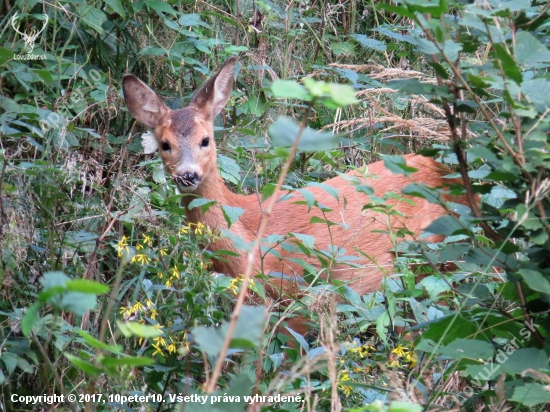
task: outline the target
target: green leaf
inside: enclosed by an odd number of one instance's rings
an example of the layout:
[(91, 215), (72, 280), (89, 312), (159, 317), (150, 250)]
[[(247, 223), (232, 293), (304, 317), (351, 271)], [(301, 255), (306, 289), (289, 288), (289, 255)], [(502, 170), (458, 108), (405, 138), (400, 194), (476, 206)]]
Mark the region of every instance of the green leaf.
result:
[(310, 182), (306, 185), (309, 187), (317, 187), (321, 189), (330, 195), (338, 202), (340, 201), (340, 194), (339, 190), (325, 183), (315, 182)]
[[(250, 306), (243, 306), (242, 311), (238, 319), (232, 339), (230, 347), (235, 348), (257, 347), (260, 341), (260, 337), (263, 332), (265, 320), (265, 308), (261, 306), (254, 307)], [(200, 349), (211, 356), (217, 356), (226, 337), (229, 325), (229, 322), (222, 322), (221, 327), (209, 327), (201, 326), (193, 328), (191, 332)]]
[(36, 302), (31, 306), (29, 307), (23, 316), (22, 321), (22, 331), (25, 337), (29, 337), (33, 326), (39, 318), (38, 312), (41, 305), (40, 302)]
[(432, 300), (442, 293), (451, 290), (450, 282), (442, 278), (443, 275), (431, 275), (433, 276), (428, 276), (421, 280), (420, 283), (426, 290)]
[(409, 402), (401, 401), (392, 401), (389, 405), (389, 412), (419, 412), (423, 411), (423, 407), (421, 405), (415, 404)]
[(490, 359), (494, 354), (494, 348), (491, 343), (483, 341), (471, 339), (463, 339), (459, 338), (448, 344), (448, 345), (439, 347), (437, 353), (451, 358), (459, 360), (463, 358), (474, 359)]
[(124, 9), (121, 4), (119, 0), (105, 0), (105, 3), (108, 5), (117, 13), (124, 19), (126, 19), (126, 14)]
[(156, 12), (161, 16), (163, 15), (159, 12), (170, 14), (174, 16), (175, 16), (179, 13), (169, 4), (161, 1), (147, 1), (146, 4), (149, 9)]
[(447, 0), (425, 1), (427, 0), (407, 0), (406, 5), (408, 9), (414, 12), (425, 13), (429, 13), (432, 17), (439, 18), (440, 16), (448, 11), (448, 5)]
[(0, 66), (4, 65), (5, 63), (13, 58), (14, 54), (12, 51), (3, 47), (0, 47)]
[(54, 271), (52, 272), (48, 272), (44, 273), (43, 277), (39, 280), (44, 290), (55, 287), (59, 286), (65, 289), (67, 282), (71, 280), (69, 277), (62, 272), (58, 271)]
[(544, 277), (541, 273), (533, 270), (527, 269), (520, 269), (517, 273), (517, 275), (521, 276), (529, 287), (534, 290), (540, 292), (550, 295), (550, 284), (549, 280)]
[(277, 80), (271, 84), (271, 89), (275, 98), (298, 99), (308, 101), (310, 101), (312, 96), (308, 92), (304, 87), (297, 82), (293, 80)]
[(95, 281), (84, 279), (77, 279), (66, 282), (66, 289), (69, 291), (79, 292), (84, 293), (95, 294), (97, 295), (106, 293), (110, 290), (108, 286)]
[(122, 353), (122, 346), (120, 345), (113, 346), (102, 342), (97, 339), (86, 332), (82, 330), (77, 330), (77, 333), (91, 346), (97, 349), (102, 349), (114, 353)]
[(155, 363), (155, 360), (147, 357), (139, 357), (125, 356), (127, 357), (117, 358), (106, 357), (101, 360), (102, 365), (107, 366), (123, 366), (136, 367), (147, 366)]
[(543, 404), (550, 404), (550, 392), (546, 389), (544, 385), (537, 383), (527, 383), (522, 386), (515, 386), (513, 394), (510, 400), (515, 401), (528, 407), (532, 407), (536, 405)]
[(136, 322), (123, 322), (117, 321), (117, 325), (122, 333), (125, 337), (129, 337), (136, 336), (146, 338), (152, 338), (162, 336), (164, 335), (164, 333), (152, 326), (147, 325), (143, 325)]
[(456, 232), (464, 229), (463, 227), (455, 217), (450, 215), (441, 216), (431, 223), (424, 230), (433, 234), (439, 234), (447, 236), (451, 236)]
[(102, 26), (107, 19), (107, 17), (103, 11), (89, 5), (85, 5), (78, 7), (78, 14), (80, 18), (88, 26), (100, 34), (104, 33)]
[(534, 347), (527, 347), (514, 350), (517, 345), (522, 343), (524, 341), (520, 339), (520, 342), (516, 342), (516, 345), (509, 345), (508, 350), (504, 349), (498, 349), (495, 358), (500, 364), (502, 364), (507, 373), (511, 375), (521, 375), (526, 369), (543, 370), (548, 369), (549, 362), (548, 357), (544, 351)]
[(73, 355), (64, 352), (64, 356), (75, 366), (87, 374), (95, 377), (102, 373), (102, 369), (99, 368), (86, 361), (83, 360)]
[(222, 207), (222, 211), (225, 219), (228, 225), (228, 229), (233, 224), (237, 222), (240, 216), (244, 213), (244, 209), (243, 208), (224, 205)]
[(262, 201), (264, 201), (270, 197), (271, 196), (272, 196), (277, 186), (278, 185), (271, 183), (267, 183), (262, 190)]
[(536, 78), (524, 81), (521, 85), (521, 90), (532, 103), (537, 103), (546, 106), (550, 106), (550, 81), (546, 78)]
[(306, 247), (310, 249), (314, 248), (315, 238), (314, 236), (298, 233), (293, 232), (289, 232), (291, 235), (295, 237), (303, 243)]
[[(501, 62), (502, 69), (508, 77), (516, 82), (516, 83), (521, 84), (522, 80), (523, 80), (521, 72), (514, 59), (511, 55), (510, 56), (503, 45), (499, 43), (495, 43), (492, 50), (497, 60)], [(497, 68), (496, 59), (494, 63)]]
[(201, 210), (203, 213), (207, 211), (211, 206), (216, 204), (217, 202), (214, 200), (212, 200), (204, 198), (197, 198), (192, 200), (189, 204), (188, 208), (191, 209), (198, 207), (201, 207)]
[(530, 33), (525, 31), (518, 31), (516, 38), (515, 56), (518, 62), (528, 67), (534, 67), (541, 63), (545, 63), (550, 62), (550, 52), (547, 47), (543, 44)]
[[(319, 132), (311, 128), (307, 127), (303, 130), (298, 147), (300, 151), (312, 152), (317, 151), (330, 150), (338, 146), (342, 138), (331, 133)], [(289, 147), (293, 145), (300, 129), (300, 126), (290, 118), (283, 117), (279, 117), (276, 122), (271, 125), (269, 132), (272, 138), (273, 145), (276, 147)]]
[(310, 211), (315, 202), (315, 198), (312, 192), (306, 189), (297, 189), (298, 192), (302, 195), (305, 200), (308, 207), (308, 212)]
[(402, 156), (394, 155), (383, 155), (382, 158), (384, 162), (384, 166), (394, 174), (402, 174), (406, 175), (413, 172), (417, 172), (417, 169), (409, 166), (406, 164), (406, 160)]
[(359, 34), (355, 34), (351, 36), (353, 38), (363, 46), (363, 47), (372, 49), (378, 51), (382, 52), (386, 51), (386, 45), (384, 42), (367, 37), (369, 36)]

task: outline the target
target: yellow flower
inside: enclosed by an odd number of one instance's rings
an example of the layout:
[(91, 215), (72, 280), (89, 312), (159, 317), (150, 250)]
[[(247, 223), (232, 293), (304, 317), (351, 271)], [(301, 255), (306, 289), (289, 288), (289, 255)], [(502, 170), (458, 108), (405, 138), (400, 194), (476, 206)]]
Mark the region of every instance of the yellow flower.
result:
[(136, 313), (141, 311), (145, 311), (145, 308), (141, 302), (137, 301), (132, 307), (132, 311)]
[(151, 309), (150, 312), (150, 317), (152, 320), (156, 320), (156, 319), (158, 315), (158, 313), (156, 309)]
[(142, 234), (143, 238), (143, 244), (149, 244), (147, 245), (151, 246), (152, 240), (150, 237), (144, 234)]
[(123, 252), (129, 253), (129, 248), (127, 243), (127, 239), (128, 240), (126, 236), (123, 236), (121, 240), (119, 241), (115, 247), (118, 253), (118, 257), (122, 257), (123, 256)]
[(179, 279), (180, 278), (180, 274), (178, 270), (177, 266), (174, 266), (172, 270), (172, 277)]
[(155, 337), (154, 340), (155, 341), (157, 345), (166, 347), (166, 342), (164, 338), (162, 337)]
[(391, 367), (399, 367), (400, 365), (399, 358), (397, 357), (391, 357), (390, 355), (390, 358), (387, 363), (388, 366)]
[(151, 345), (155, 348), (155, 350), (152, 355), (153, 356), (157, 355), (158, 354), (162, 355), (162, 348), (161, 350), (160, 345), (156, 345), (155, 344)]
[(131, 307), (123, 306), (121, 306), (120, 309), (121, 315), (122, 315), (124, 319), (128, 319), (132, 316), (133, 312)]
[(167, 346), (166, 345), (167, 352), (171, 354), (172, 353), (176, 353), (177, 349), (177, 346), (171, 337), (170, 338), (171, 343)]
[(180, 230), (181, 233), (184, 234), (188, 234), (189, 232), (190, 227), (188, 226), (182, 226)]
[(140, 244), (137, 244), (136, 246), (136, 250), (143, 250), (144, 248), (144, 246)]
[(399, 345), (390, 352), (393, 353), (400, 357), (403, 357), (405, 354), (409, 352), (409, 350), (401, 345)]
[(205, 228), (205, 227), (201, 222), (197, 222), (199, 223), (195, 224), (195, 231), (194, 229), (195, 234), (203, 235), (203, 231)]
[(353, 387), (343, 384), (343, 382), (347, 382), (351, 380), (350, 379), (348, 372), (344, 371), (341, 375), (340, 377), (339, 384), (339, 389), (343, 391), (346, 396), (350, 396), (352, 389), (353, 391)]
[(354, 388), (348, 385), (339, 385), (339, 389), (342, 390), (345, 395), (348, 396), (350, 395), (353, 389)]
[(167, 253), (165, 249), (159, 248), (159, 252), (161, 256), (167, 256)]
[(235, 278), (231, 280), (229, 287), (234, 294), (237, 295), (239, 290), (238, 284), (239, 286), (239, 279), (237, 278)]
[(165, 283), (166, 287), (171, 288), (172, 286), (172, 284), (171, 279), (167, 279), (167, 281)]
[(132, 263), (135, 263), (137, 260), (137, 262), (143, 264), (141, 265), (145, 265), (151, 262), (151, 260), (146, 254), (142, 253), (140, 254), (136, 254), (132, 259)]
[(154, 303), (148, 298), (146, 298), (146, 305), (149, 309), (150, 308), (154, 307)]

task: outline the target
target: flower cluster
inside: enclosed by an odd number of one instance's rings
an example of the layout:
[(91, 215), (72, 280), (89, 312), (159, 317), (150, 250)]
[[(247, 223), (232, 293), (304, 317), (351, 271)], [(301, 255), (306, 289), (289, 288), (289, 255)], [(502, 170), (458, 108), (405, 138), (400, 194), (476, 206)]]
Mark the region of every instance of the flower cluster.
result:
[[(233, 294), (237, 295), (242, 284), (244, 279), (244, 275), (241, 275), (241, 276), (237, 278), (233, 278), (230, 283), (228, 288), (233, 292)], [(255, 285), (254, 279), (250, 279), (248, 285), (249, 289), (253, 289)]]
[[(160, 336), (153, 338), (153, 343), (151, 345), (154, 349), (153, 356), (159, 354), (163, 356), (167, 356), (176, 353), (179, 347), (187, 351), (189, 350), (189, 341), (187, 335), (187, 331), (175, 333), (166, 336)], [(120, 307), (120, 312), (124, 320), (136, 321), (142, 324), (146, 323), (145, 317), (149, 317), (152, 321), (156, 322), (158, 315), (155, 304), (151, 300), (146, 299), (145, 304), (139, 301), (132, 305), (124, 306)], [(154, 327), (165, 335), (167, 330), (166, 327), (159, 323), (155, 323)], [(144, 339), (140, 339), (140, 345)]]
[(406, 347), (402, 345), (399, 345), (391, 351), (387, 364), (390, 367), (401, 367), (414, 368), (417, 362), (417, 358), (412, 345)]

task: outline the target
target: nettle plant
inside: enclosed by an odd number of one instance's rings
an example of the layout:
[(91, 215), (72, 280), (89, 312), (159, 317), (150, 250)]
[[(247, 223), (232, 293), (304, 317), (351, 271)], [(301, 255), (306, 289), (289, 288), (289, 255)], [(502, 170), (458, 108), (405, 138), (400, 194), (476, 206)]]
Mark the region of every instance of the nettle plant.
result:
[(417, 320), (430, 320), (419, 325), (424, 331), (417, 343), (417, 348), (426, 354), (422, 369), (441, 369), (442, 377), (429, 383), (420, 378), (416, 386), (429, 404), (442, 395), (443, 388), (457, 373), (469, 382), (446, 401), (455, 406), (474, 407), (476, 401), (499, 403), (507, 400), (521, 407), (530, 407), (550, 402), (550, 393), (543, 387), (549, 383), (548, 373), (550, 276), (549, 243), (550, 183), (549, 175), (550, 83), (548, 76), (550, 52), (547, 46), (550, 23), (548, 7), (528, 0), (476, 2), (468, 5), (450, 4), (444, 0), (435, 2), (413, 1), (401, 2), (397, 5), (380, 4), (377, 9), (398, 14), (414, 24), (408, 27), (388, 26), (380, 32), (403, 43), (405, 48), (412, 44), (421, 52), (436, 76), (437, 84), (427, 84), (413, 79), (393, 83), (403, 96), (423, 94), (443, 109), (451, 134), (452, 148), (446, 151), (445, 157), (458, 165), (474, 220), (483, 230), (479, 233), (451, 215), (440, 218), (429, 227), (428, 231), (468, 241), (447, 244), (437, 252), (424, 253), (428, 261), (433, 267), (451, 261), (458, 267), (449, 281), (474, 277), (479, 281), (466, 283), (454, 289), (458, 294), (458, 311), (444, 310), (434, 319), (422, 311), (421, 307), (412, 308)]

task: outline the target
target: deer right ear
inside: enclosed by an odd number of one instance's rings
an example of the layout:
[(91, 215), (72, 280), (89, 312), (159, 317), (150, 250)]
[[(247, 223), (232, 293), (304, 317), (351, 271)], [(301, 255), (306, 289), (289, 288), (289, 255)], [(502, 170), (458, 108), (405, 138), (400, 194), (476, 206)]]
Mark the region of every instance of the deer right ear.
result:
[(125, 101), (128, 108), (133, 117), (148, 128), (153, 129), (160, 123), (160, 119), (170, 110), (156, 93), (142, 81), (132, 74), (127, 74), (123, 76), (122, 83)]

